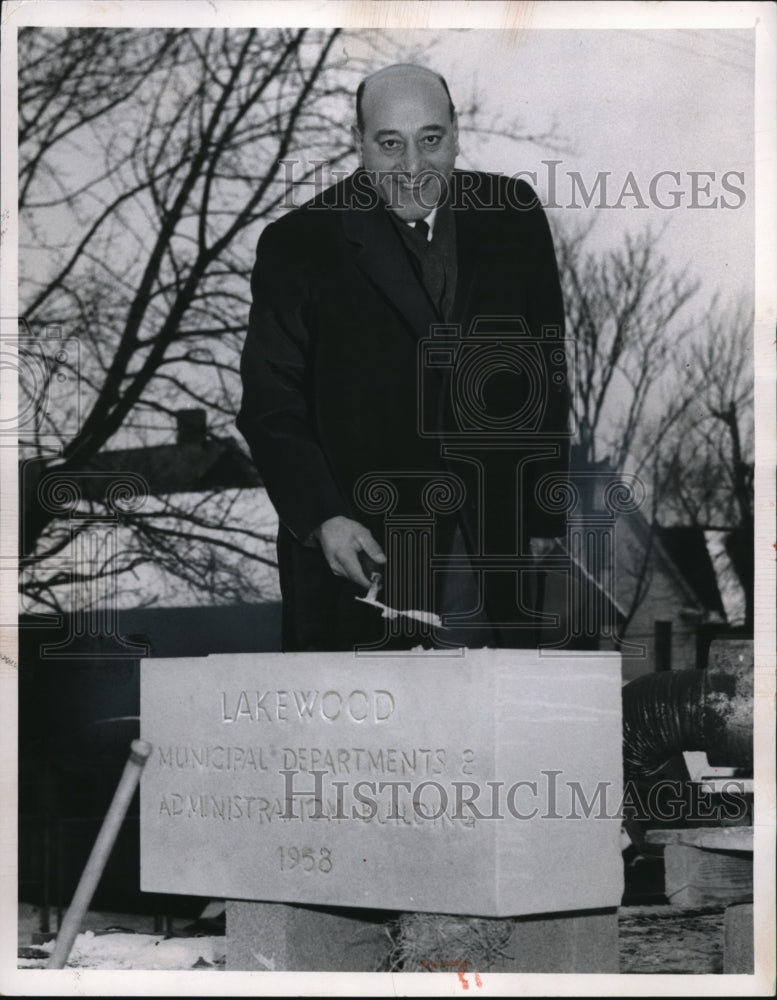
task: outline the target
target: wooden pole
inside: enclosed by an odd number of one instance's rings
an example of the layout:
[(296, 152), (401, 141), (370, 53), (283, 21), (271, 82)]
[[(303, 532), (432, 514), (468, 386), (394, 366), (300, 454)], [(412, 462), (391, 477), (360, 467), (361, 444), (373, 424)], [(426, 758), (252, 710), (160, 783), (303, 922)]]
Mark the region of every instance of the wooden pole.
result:
[(54, 949), (47, 965), (48, 969), (60, 969), (64, 968), (80, 926), (105, 867), (140, 778), (143, 767), (151, 752), (151, 745), (141, 740), (132, 740), (130, 754), (113, 798), (58, 934)]

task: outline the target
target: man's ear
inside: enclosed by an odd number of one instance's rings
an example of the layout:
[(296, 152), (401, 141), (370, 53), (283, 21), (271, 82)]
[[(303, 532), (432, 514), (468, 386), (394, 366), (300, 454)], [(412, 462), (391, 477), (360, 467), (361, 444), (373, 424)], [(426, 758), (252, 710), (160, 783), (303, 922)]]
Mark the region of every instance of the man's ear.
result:
[(453, 134), (455, 142), (455, 151), (457, 155), (460, 153), (459, 138), (458, 119), (458, 115), (454, 111), (452, 119)]
[(359, 158), (363, 166), (363, 141), (361, 133), (357, 125), (351, 125), (351, 134), (354, 145)]

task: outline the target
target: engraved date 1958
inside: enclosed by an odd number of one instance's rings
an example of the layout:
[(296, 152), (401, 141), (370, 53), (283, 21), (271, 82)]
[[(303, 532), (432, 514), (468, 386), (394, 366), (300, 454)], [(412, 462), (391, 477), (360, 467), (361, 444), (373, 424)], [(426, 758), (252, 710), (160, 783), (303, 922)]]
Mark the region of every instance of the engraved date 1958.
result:
[(301, 848), (295, 846), (289, 847), (280, 846), (280, 871), (290, 871), (296, 869), (306, 872), (312, 872), (316, 871), (326, 874), (332, 871), (333, 864), (330, 849), (326, 847), (320, 847), (317, 855), (315, 849), (307, 847)]

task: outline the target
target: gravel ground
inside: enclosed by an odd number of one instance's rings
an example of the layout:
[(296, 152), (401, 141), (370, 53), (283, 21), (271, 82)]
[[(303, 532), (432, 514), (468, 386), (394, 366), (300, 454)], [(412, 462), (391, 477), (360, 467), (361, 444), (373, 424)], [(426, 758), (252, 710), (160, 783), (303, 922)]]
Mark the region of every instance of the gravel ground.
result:
[(668, 906), (623, 907), (619, 912), (620, 972), (635, 974), (710, 974), (723, 972), (723, 929), (724, 911), (722, 907), (709, 907), (685, 908)]

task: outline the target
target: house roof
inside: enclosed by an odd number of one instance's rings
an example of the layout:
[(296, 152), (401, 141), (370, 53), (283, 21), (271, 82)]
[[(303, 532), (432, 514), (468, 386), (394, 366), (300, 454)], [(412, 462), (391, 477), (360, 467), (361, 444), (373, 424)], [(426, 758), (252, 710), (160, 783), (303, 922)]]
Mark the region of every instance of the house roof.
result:
[[(177, 438), (175, 443), (152, 446), (100, 451), (89, 463), (84, 471), (100, 474), (134, 473), (143, 477), (152, 495), (207, 491), (235, 488), (254, 488), (262, 486), (262, 481), (251, 459), (234, 439), (214, 436), (208, 432), (206, 412), (202, 408), (177, 411)], [(91, 481), (86, 479), (85, 490), (87, 498), (101, 500), (105, 487), (98, 477)], [(98, 495), (90, 497), (90, 486)]]
[[(262, 482), (249, 456), (243, 452), (237, 442), (229, 438), (209, 438), (199, 442), (170, 444), (146, 447), (103, 451), (97, 454), (89, 464), (87, 471), (101, 473), (137, 473), (145, 478), (150, 494), (165, 494), (235, 488), (253, 488), (261, 486)], [(102, 486), (95, 483), (100, 492), (102, 497)]]
[(725, 617), (725, 612), (714, 568), (707, 547), (703, 530), (695, 526), (678, 525), (678, 526), (661, 527), (659, 531), (662, 544), (672, 560), (680, 571), (704, 608)]

